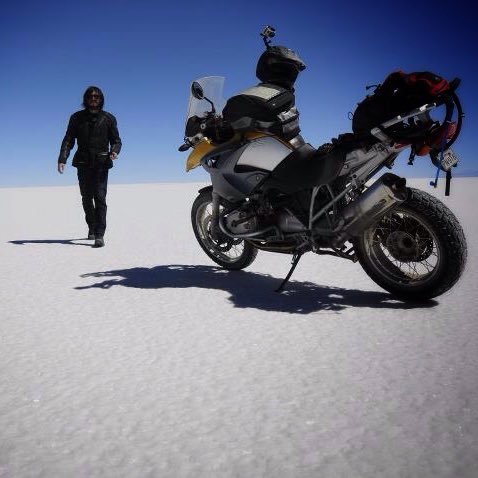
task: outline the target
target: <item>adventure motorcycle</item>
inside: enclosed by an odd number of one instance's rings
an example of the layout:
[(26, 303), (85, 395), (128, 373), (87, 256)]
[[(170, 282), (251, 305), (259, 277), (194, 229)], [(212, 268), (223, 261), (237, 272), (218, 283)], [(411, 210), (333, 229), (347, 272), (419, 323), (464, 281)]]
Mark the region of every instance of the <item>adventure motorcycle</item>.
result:
[[(185, 142), (178, 150), (193, 149), (187, 160), (187, 171), (200, 165), (210, 174), (212, 185), (201, 189), (192, 207), (191, 216), (194, 233), (201, 247), (212, 260), (224, 268), (232, 270), (243, 269), (253, 262), (259, 250), (292, 254), (292, 267), (278, 290), (283, 288), (304, 252), (327, 254), (359, 262), (365, 271), (378, 285), (404, 300), (424, 300), (443, 294), (457, 282), (466, 266), (467, 248), (463, 230), (453, 213), (439, 200), (426, 192), (406, 186), (406, 180), (387, 171), (371, 184), (369, 180), (385, 167), (391, 169), (399, 153), (407, 148), (411, 148), (410, 165), (416, 155), (429, 154), (438, 171), (446, 171), (448, 195), (452, 168), (458, 161), (450, 147), (459, 135), (463, 114), (456, 92), (460, 79), (449, 82), (429, 73), (399, 73), (390, 74), (383, 83), (375, 86), (375, 92), (360, 103), (354, 114), (353, 133), (344, 134), (317, 149), (304, 142), (288, 141), (266, 130), (232, 131), (217, 111), (222, 103), (223, 77), (207, 77), (193, 82), (186, 125)], [(434, 119), (436, 113), (443, 119)]]

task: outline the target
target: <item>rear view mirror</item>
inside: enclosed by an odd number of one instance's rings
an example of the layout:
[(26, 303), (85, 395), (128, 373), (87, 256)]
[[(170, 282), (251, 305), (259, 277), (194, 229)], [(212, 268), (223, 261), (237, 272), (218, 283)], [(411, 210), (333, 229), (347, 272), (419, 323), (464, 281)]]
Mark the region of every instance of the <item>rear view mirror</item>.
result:
[(195, 81), (194, 81), (191, 86), (191, 92), (194, 97), (199, 100), (205, 99), (204, 98), (204, 93), (203, 89), (199, 83)]

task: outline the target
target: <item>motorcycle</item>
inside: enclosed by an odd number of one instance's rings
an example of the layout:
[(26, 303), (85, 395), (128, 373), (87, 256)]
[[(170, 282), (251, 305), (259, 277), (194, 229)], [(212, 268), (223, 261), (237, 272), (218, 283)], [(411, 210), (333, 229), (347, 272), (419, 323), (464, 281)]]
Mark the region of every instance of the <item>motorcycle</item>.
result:
[[(463, 114), (456, 92), (460, 79), (439, 84), (432, 94), (415, 95), (409, 110), (403, 112), (403, 97), (393, 117), (373, 117), (377, 110), (370, 107), (376, 99), (385, 94), (393, 74), (358, 106), (354, 118), (354, 133), (343, 134), (316, 149), (305, 143), (297, 144), (264, 130), (222, 133), (227, 127), (220, 113), (224, 77), (206, 77), (192, 82), (184, 142), (179, 151), (193, 149), (186, 161), (187, 172), (201, 165), (210, 175), (212, 184), (200, 190), (191, 210), (192, 227), (199, 245), (212, 260), (225, 269), (236, 270), (246, 268), (254, 261), (259, 250), (293, 255), (291, 269), (277, 290), (283, 289), (301, 258), (306, 252), (331, 255), (359, 263), (374, 282), (402, 300), (425, 300), (444, 294), (458, 281), (466, 265), (467, 247), (463, 229), (450, 209), (433, 195), (406, 185), (406, 179), (388, 172), (370, 182), (384, 168), (392, 169), (399, 153), (410, 147), (409, 164), (413, 164), (414, 155), (428, 153), (438, 170), (446, 171), (448, 195), (452, 169), (459, 160), (450, 147), (459, 135)], [(391, 96), (397, 94), (392, 85)], [(414, 78), (407, 76), (408, 83)]]

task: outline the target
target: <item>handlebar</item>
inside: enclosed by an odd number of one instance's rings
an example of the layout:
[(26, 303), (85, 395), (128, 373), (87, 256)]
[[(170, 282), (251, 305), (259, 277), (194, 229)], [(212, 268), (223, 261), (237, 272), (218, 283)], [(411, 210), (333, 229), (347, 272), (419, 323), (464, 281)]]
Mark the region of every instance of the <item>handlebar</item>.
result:
[(183, 143), (180, 147), (179, 145), (178, 151), (183, 152), (184, 152), (191, 148), (191, 145), (185, 142), (186, 143)]

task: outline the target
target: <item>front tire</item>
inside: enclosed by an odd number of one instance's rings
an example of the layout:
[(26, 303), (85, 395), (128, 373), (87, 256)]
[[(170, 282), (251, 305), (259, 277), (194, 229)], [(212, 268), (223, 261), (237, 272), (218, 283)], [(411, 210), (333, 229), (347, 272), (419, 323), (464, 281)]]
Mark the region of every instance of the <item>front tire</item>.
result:
[(215, 239), (211, 234), (212, 202), (212, 194), (211, 190), (201, 191), (192, 206), (191, 215), (192, 225), (197, 241), (206, 254), (215, 262), (222, 267), (229, 270), (238, 270), (243, 269), (250, 265), (255, 259), (258, 251), (253, 245), (246, 241), (239, 239), (238, 240), (221, 233)]
[(354, 243), (356, 253), (361, 266), (374, 282), (401, 299), (410, 300), (426, 300), (440, 295), (449, 290), (459, 279), (465, 267), (467, 255), (467, 248), (465, 236), (461, 226), (455, 216), (443, 203), (433, 196), (417, 189), (409, 188), (408, 198), (364, 232)]

